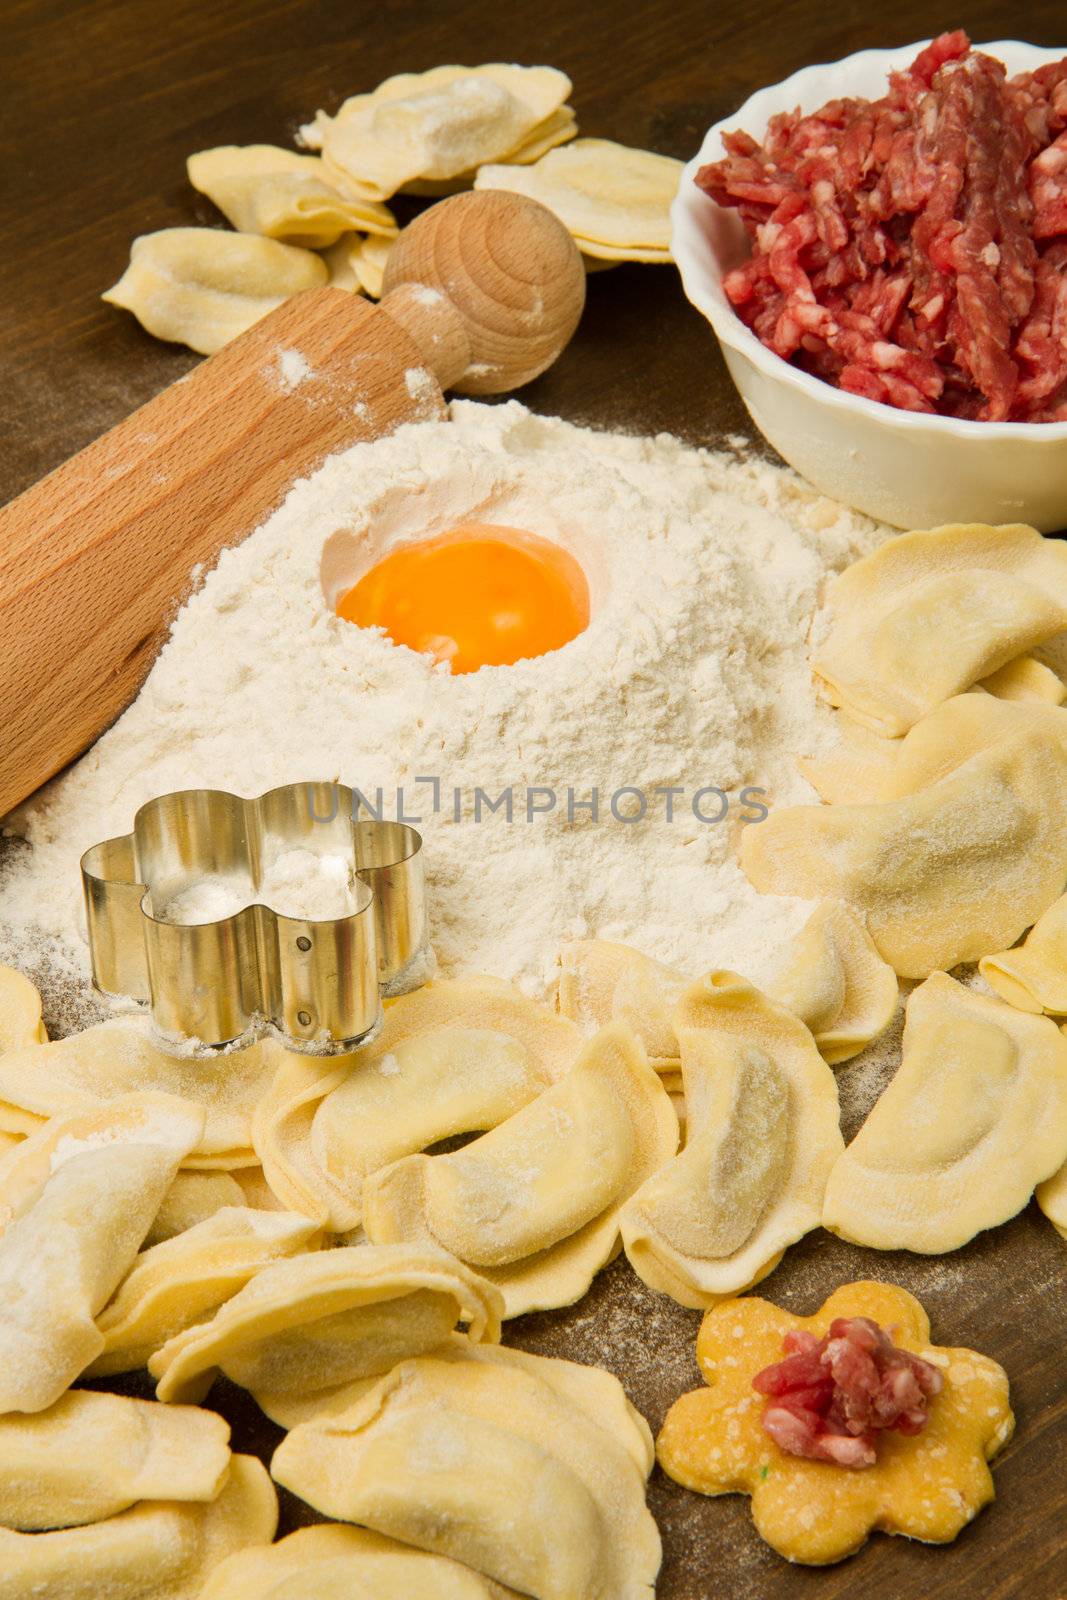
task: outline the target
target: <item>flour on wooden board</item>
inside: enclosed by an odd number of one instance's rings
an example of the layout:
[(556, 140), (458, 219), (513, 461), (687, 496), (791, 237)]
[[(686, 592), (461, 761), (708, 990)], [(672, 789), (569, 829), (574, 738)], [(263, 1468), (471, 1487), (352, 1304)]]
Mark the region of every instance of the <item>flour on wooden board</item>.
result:
[[(828, 576), (880, 542), (887, 531), (818, 495), (791, 473), (760, 460), (690, 449), (675, 440), (597, 433), (529, 413), (521, 404), (454, 403), (451, 422), (418, 423), (334, 455), (241, 545), (226, 552), (177, 617), (170, 637), (137, 701), (85, 757), (8, 820), (29, 846), (13, 850), (0, 889), (0, 922), (10, 926), (9, 952), (49, 939), (85, 970), (77, 858), (90, 844), (129, 830), (137, 807), (155, 794), (202, 785), (253, 795), (301, 779), (342, 780), (394, 811), (398, 787), (424, 835), (433, 941), (444, 973), (483, 970), (516, 980), (534, 996), (549, 992), (562, 939), (593, 936), (626, 941), (691, 973), (723, 964), (759, 980), (809, 912), (807, 902), (755, 894), (735, 864), (738, 810), (716, 825), (698, 820), (690, 803), (697, 790), (763, 788), (771, 806), (815, 799), (794, 762), (833, 743), (829, 713), (814, 699), (806, 638)], [(516, 526), (558, 541), (579, 559), (590, 582), (592, 617), (586, 632), (550, 656), (462, 676), (335, 616), (331, 603), (394, 543), (435, 534), (467, 519)], [(648, 806), (644, 821), (617, 820), (609, 801), (622, 788), (641, 792)], [(515, 806), (473, 816), (476, 789), (491, 801), (510, 788)], [(615, 807), (623, 817), (642, 803), (632, 793)], [(599, 818), (585, 807), (598, 790)], [(540, 796), (528, 821), (528, 790)]]

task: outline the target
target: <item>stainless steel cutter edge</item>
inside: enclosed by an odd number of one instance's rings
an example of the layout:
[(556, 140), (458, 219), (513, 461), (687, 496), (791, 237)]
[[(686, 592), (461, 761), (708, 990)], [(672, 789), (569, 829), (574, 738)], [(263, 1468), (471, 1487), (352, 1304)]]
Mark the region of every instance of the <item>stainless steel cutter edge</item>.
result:
[[(219, 1045), (240, 1037), (261, 1018), (275, 1025), (295, 1049), (318, 1050), (349, 1046), (368, 1036), (380, 1020), (382, 991), (399, 992), (428, 949), (421, 836), (405, 823), (358, 819), (357, 795), (344, 784), (310, 782), (285, 785), (248, 800), (221, 789), (192, 789), (161, 795), (138, 808), (131, 833), (92, 846), (80, 859), (94, 983), (105, 994), (127, 996), (150, 1005), (157, 1028)], [(215, 922), (183, 924), (160, 920), (151, 911), (154, 893), (165, 900), (195, 880), (238, 876), (259, 887), (263, 865), (282, 850), (301, 846), (351, 856), (361, 902), (350, 916), (320, 921), (288, 917), (259, 902)]]

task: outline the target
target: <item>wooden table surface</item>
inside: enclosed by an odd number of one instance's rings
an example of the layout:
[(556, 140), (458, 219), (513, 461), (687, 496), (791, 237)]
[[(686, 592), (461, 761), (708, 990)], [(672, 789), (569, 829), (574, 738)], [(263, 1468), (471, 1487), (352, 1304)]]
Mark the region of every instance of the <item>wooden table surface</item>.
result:
[[(6, 197), (0, 225), (0, 499), (14, 494), (193, 365), (191, 353), (155, 342), (97, 297), (123, 271), (132, 237), (157, 228), (219, 219), (185, 182), (184, 159), (193, 150), (224, 143), (287, 142), (300, 121), (397, 71), (493, 60), (554, 64), (570, 73), (581, 130), (688, 158), (706, 129), (761, 84), (862, 47), (898, 45), (965, 21), (977, 41), (1024, 31), (1034, 43), (1067, 45), (1067, 20), (1056, 0), (1031, 0), (1024, 14), (1007, 0), (972, 0), (968, 8), (900, 0), (886, 12), (864, 0), (782, 0), (770, 8), (741, 1), (542, 0), (538, 5), (472, 0), (455, 4), (384, 0), (6, 0), (1, 15), (0, 153)], [(945, 1550), (876, 1535), (860, 1555), (830, 1570), (791, 1569), (757, 1539), (742, 1499), (704, 1500), (654, 1475), (649, 1496), (665, 1537), (662, 1600), (840, 1600), (877, 1595), (889, 1600), (1062, 1600), (1067, 1593), (1067, 1362), (1066, 1247), (1033, 1205), (1019, 1218), (942, 1260), (869, 1253), (817, 1232), (792, 1251), (762, 1292), (797, 1311), (809, 1311), (839, 1282), (868, 1275), (900, 1281), (925, 1299), (939, 1343), (975, 1345), (1001, 1362), (1010, 1375), (1019, 1431), (996, 1471), (998, 1501)], [(644, 432), (668, 430), (705, 444), (730, 431), (751, 432), (709, 332), (683, 300), (672, 269), (627, 267), (592, 278), (586, 319), (565, 358), (523, 396), (533, 408), (585, 423)], [(643, 1289), (622, 1260), (605, 1272), (577, 1308), (510, 1324), (507, 1337), (528, 1347), (613, 1366), (655, 1428), (674, 1395), (697, 1383), (692, 1347), (699, 1317)], [(220, 1386), (214, 1398), (233, 1420), (238, 1445), (266, 1452), (279, 1435), (239, 1392)], [(287, 1498), (282, 1529), (313, 1518)]]

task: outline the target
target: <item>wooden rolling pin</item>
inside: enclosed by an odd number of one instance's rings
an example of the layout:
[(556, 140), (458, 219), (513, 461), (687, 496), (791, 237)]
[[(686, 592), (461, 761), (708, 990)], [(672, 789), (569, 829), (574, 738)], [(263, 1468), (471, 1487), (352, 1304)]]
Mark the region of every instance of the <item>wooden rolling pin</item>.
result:
[(553, 362), (577, 326), (584, 302), (585, 276), (574, 241), (551, 212), (523, 196), (490, 190), (454, 196), (425, 211), (400, 236), (390, 255), (380, 307), (346, 291), (323, 287), (298, 294), (0, 511), (0, 817), (86, 748), (132, 700), (150, 669), (173, 615), (190, 590), (193, 567), (213, 564), (222, 549), (245, 538), (281, 500), (289, 486), (339, 448), (380, 437), (408, 421), (444, 416), (443, 389), (479, 394), (507, 391), (533, 379)]

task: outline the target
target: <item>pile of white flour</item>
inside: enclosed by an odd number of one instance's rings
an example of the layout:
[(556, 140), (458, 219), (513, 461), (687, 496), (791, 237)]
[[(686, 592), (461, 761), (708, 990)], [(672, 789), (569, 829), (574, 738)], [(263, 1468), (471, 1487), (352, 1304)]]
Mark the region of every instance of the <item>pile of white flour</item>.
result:
[[(165, 791), (209, 785), (251, 795), (289, 781), (340, 779), (394, 815), (397, 788), (424, 835), (434, 944), (443, 972), (482, 970), (518, 980), (533, 995), (549, 991), (561, 940), (593, 936), (622, 940), (694, 973), (718, 963), (759, 978), (806, 915), (807, 903), (756, 895), (734, 863), (742, 786), (758, 786), (771, 806), (814, 798), (793, 760), (828, 746), (830, 714), (816, 704), (807, 663), (807, 634), (828, 576), (883, 539), (886, 531), (817, 495), (793, 475), (757, 460), (691, 450), (670, 438), (643, 439), (590, 432), (507, 405), (458, 403), (449, 423), (421, 423), (334, 456), (240, 546), (226, 552), (176, 619), (171, 636), (136, 702), (85, 757), (7, 823), (30, 847), (10, 847), (0, 897), (8, 959), (48, 942), (85, 970), (78, 855), (92, 843), (129, 830), (139, 804)], [(517, 526), (559, 541), (580, 560), (591, 583), (591, 626), (564, 649), (530, 662), (454, 677), (425, 658), (335, 617), (330, 603), (394, 542), (435, 534), (467, 518)]]

